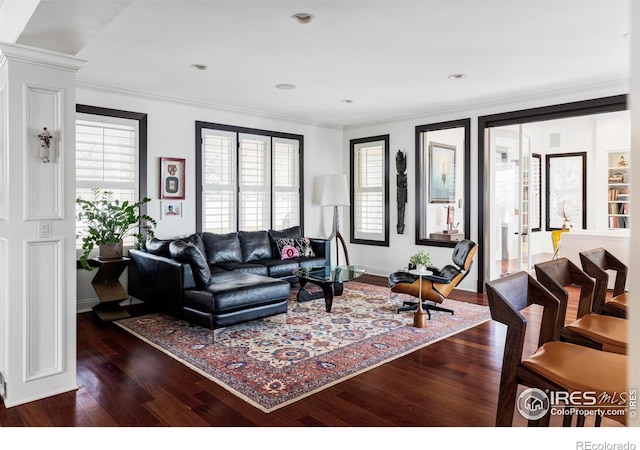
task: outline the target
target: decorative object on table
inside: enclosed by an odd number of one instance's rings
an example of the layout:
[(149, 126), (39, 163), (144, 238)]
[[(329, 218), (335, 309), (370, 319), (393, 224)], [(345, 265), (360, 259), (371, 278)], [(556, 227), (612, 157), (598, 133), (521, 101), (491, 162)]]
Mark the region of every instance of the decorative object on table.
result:
[(162, 219), (180, 219), (183, 217), (182, 202), (168, 201), (162, 201)]
[(43, 163), (49, 163), (52, 155), (52, 151), (51, 146), (53, 138), (53, 135), (50, 134), (47, 127), (43, 127), (43, 132), (37, 135), (40, 141), (40, 145), (39, 156)]
[(456, 146), (431, 142), (429, 145), (429, 199), (430, 203), (451, 203), (455, 202), (456, 189), (455, 188), (456, 179), (455, 175), (456, 153)]
[(333, 174), (329, 175), (325, 175), (323, 179), (323, 189), (321, 199), (321, 206), (333, 206), (333, 226), (331, 234), (328, 238), (330, 240), (336, 237), (336, 265), (339, 265), (339, 253), (338, 240), (342, 245), (347, 266), (349, 263), (349, 257), (345, 241), (339, 230), (339, 217), (338, 206), (350, 206), (349, 190), (346, 175), (342, 174)]
[(430, 258), (430, 254), (427, 253), (423, 250), (419, 250), (416, 254), (411, 257), (409, 261), (409, 267), (421, 271), (426, 271), (431, 262)]
[(446, 221), (447, 229), (443, 230), (443, 233), (448, 234), (459, 234), (458, 229), (456, 229), (459, 223), (456, 224), (454, 229), (455, 213), (455, 205), (450, 205), (445, 207), (447, 211), (446, 214)]
[(179, 158), (174, 158), (162, 157), (160, 160), (160, 199), (185, 199), (185, 159)]
[(404, 222), (405, 216), (405, 206), (407, 202), (407, 177), (406, 173), (407, 163), (405, 154), (399, 149), (396, 155), (397, 181), (397, 209), (398, 213), (397, 232), (399, 234), (403, 234), (405, 226)]
[(103, 260), (118, 259), (123, 256), (123, 239), (130, 236), (136, 237), (139, 247), (145, 239), (144, 231), (148, 236), (153, 237), (153, 227), (157, 224), (153, 218), (140, 212), (141, 206), (147, 203), (152, 199), (146, 197), (135, 203), (115, 199), (112, 192), (95, 188), (94, 193), (94, 200), (77, 198), (76, 202), (82, 210), (78, 213), (78, 219), (86, 225), (83, 231), (83, 253), (80, 258), (81, 266), (89, 271), (93, 270), (88, 261), (89, 254), (95, 246), (99, 246), (100, 250), (99, 258)]
[[(434, 313), (428, 327), (420, 330), (412, 327), (412, 317), (395, 313), (398, 303), (388, 302), (388, 288), (361, 283), (356, 280), (345, 284), (342, 296), (335, 298), (331, 314), (326, 313), (324, 302), (318, 301), (300, 303), (296, 301), (297, 289), (292, 287), (288, 302), (287, 314), (249, 321), (217, 330), (213, 331), (164, 314), (153, 314), (117, 321), (115, 324), (158, 349), (267, 414), (385, 363), (473, 327), (490, 319), (489, 307), (449, 299), (456, 311), (455, 321), (448, 315)], [(313, 336), (303, 342), (291, 338)]]

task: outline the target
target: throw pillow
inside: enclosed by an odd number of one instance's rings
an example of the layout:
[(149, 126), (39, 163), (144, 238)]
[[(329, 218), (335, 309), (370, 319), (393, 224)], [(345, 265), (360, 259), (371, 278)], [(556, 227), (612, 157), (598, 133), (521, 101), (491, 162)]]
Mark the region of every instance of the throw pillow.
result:
[(169, 247), (171, 240), (162, 240), (155, 238), (148, 238), (145, 244), (146, 251), (150, 254), (158, 256), (166, 257), (170, 257)]
[(199, 286), (205, 286), (211, 284), (211, 271), (205, 257), (199, 249), (193, 243), (180, 240), (175, 240), (170, 243), (169, 248), (171, 257), (180, 262), (189, 264), (192, 270), (193, 275), (196, 282)]
[(309, 238), (287, 238), (275, 240), (282, 260), (298, 257), (312, 257), (316, 256), (311, 247)]

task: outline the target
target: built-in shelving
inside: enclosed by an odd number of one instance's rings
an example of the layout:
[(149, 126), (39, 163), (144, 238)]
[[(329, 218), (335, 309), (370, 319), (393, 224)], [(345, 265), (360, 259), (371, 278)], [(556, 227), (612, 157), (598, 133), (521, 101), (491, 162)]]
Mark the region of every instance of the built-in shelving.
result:
[(631, 197), (629, 180), (630, 174), (629, 155), (628, 151), (609, 152), (608, 160), (608, 229), (630, 228), (630, 201)]

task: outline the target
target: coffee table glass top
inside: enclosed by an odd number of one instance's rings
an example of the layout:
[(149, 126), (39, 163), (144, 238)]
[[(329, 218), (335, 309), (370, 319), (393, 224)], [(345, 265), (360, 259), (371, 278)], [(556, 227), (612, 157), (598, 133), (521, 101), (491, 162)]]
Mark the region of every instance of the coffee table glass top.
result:
[(319, 266), (299, 268), (294, 275), (310, 280), (329, 283), (342, 283), (354, 280), (362, 275), (366, 272), (366, 268), (364, 266), (354, 265), (350, 265), (346, 266)]

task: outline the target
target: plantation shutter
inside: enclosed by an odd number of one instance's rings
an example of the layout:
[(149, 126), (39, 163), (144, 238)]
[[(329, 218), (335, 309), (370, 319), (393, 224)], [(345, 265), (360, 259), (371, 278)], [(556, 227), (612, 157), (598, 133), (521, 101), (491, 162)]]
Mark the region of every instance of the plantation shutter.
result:
[[(97, 188), (113, 192), (115, 198), (121, 201), (135, 201), (138, 196), (138, 121), (126, 119), (88, 114), (77, 114), (76, 119), (76, 197), (94, 199), (93, 189)], [(77, 247), (82, 247), (82, 237), (85, 227), (84, 221), (76, 220)], [(124, 240), (124, 245), (133, 245), (135, 237), (129, 237)], [(76, 214), (81, 210), (77, 205)]]
[(236, 226), (236, 134), (217, 130), (204, 130), (203, 135), (203, 164), (204, 196), (204, 231), (215, 233), (228, 233), (237, 231)]
[(385, 150), (383, 141), (356, 144), (354, 148), (355, 154), (354, 207), (354, 238), (366, 240), (385, 240), (384, 208), (384, 179), (385, 173), (384, 160)]
[(278, 230), (300, 225), (299, 207), (300, 203), (299, 156), (299, 141), (290, 139), (278, 138), (273, 138), (273, 197), (272, 204), (273, 216), (272, 220), (273, 224), (273, 229)]

